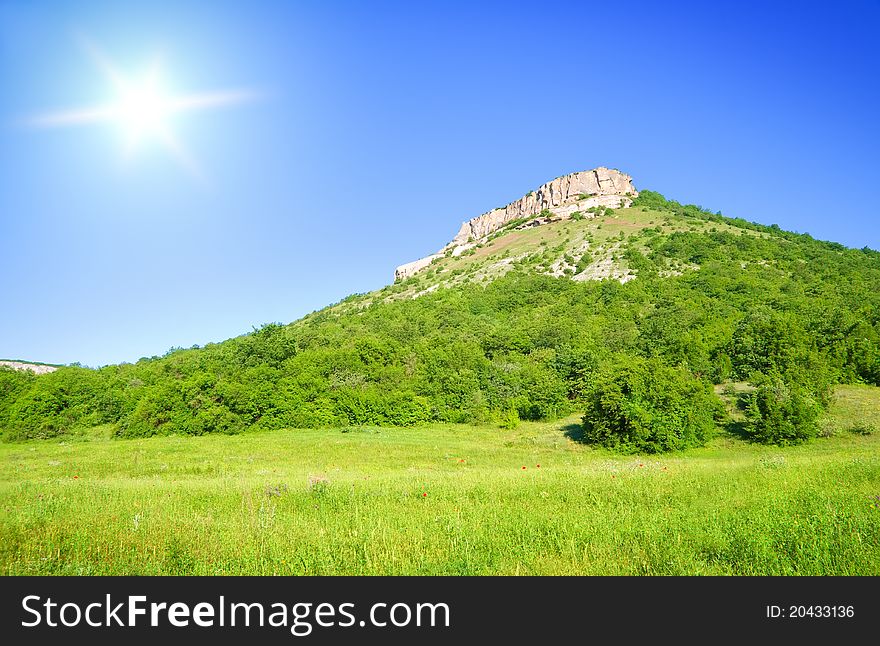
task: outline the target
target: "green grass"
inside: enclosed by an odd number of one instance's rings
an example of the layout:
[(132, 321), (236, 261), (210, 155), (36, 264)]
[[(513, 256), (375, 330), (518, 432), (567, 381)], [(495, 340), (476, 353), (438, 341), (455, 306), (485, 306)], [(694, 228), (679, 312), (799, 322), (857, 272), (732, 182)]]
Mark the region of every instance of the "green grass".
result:
[(89, 436), (64, 442), (38, 441), (1, 445), (0, 572), (7, 574), (687, 574), (880, 575), (880, 434), (859, 435), (845, 431), (853, 422), (880, 423), (880, 388), (842, 386), (827, 419), (842, 431), (804, 446), (783, 449), (758, 446), (725, 435), (705, 448), (665, 457), (618, 457), (576, 442), (576, 416), (556, 423), (523, 423), (517, 430), (449, 425), (404, 429), (296, 430), (221, 436), (110, 440), (100, 428)]
[(880, 389), (870, 386), (860, 385), (862, 386), (853, 386), (839, 387), (836, 392), (836, 405), (832, 415), (827, 416), (823, 425), (828, 434), (837, 434), (849, 431), (855, 428), (871, 428), (876, 432), (880, 432), (880, 400), (876, 394)]

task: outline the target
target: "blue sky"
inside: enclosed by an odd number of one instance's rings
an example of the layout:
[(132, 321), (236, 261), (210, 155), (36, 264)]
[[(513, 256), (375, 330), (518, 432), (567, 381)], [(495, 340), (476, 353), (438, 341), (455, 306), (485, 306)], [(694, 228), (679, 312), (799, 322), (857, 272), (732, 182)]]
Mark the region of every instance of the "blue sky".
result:
[[(287, 322), (341, 298), (388, 284), (395, 266), (434, 251), (454, 236), (461, 221), (511, 201), (555, 176), (604, 164), (632, 174), (637, 187), (657, 190), (674, 199), (855, 246), (880, 247), (876, 191), (880, 177), (878, 90), (880, 6), (877, 2), (798, 3), (382, 2), (39, 3), (0, 1), (0, 295), (0, 357), (98, 366), (163, 353), (171, 347), (219, 341), (271, 321)], [(113, 89), (81, 44), (84, 35), (124, 72), (136, 75), (159, 53), (169, 89), (183, 93), (246, 87), (258, 94), (249, 102), (175, 115), (170, 126), (204, 172), (198, 179), (157, 142), (147, 140), (125, 161), (119, 128), (112, 123), (41, 129), (23, 124), (36, 113), (105, 102)]]

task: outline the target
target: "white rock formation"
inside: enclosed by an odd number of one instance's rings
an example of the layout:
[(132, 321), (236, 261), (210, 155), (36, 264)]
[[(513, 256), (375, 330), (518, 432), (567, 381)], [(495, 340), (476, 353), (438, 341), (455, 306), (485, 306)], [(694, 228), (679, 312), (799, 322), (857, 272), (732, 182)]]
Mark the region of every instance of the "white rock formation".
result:
[(0, 360), (0, 366), (4, 366), (16, 370), (26, 370), (31, 371), (39, 375), (54, 372), (59, 367), (45, 364), (35, 364), (16, 361)]
[(404, 279), (416, 273), (431, 264), (435, 258), (443, 257), (441, 253), (436, 253), (421, 259), (407, 263), (396, 268), (395, 273), (395, 281)]
[(422, 259), (399, 266), (395, 272), (395, 281), (404, 279), (416, 273), (449, 251), (455, 256), (486, 238), (512, 221), (536, 216), (548, 210), (554, 218), (568, 218), (576, 211), (585, 212), (588, 208), (601, 206), (616, 208), (629, 206), (638, 193), (633, 185), (631, 176), (617, 170), (600, 167), (592, 170), (578, 172), (554, 179), (504, 208), (495, 209), (463, 223), (453, 240), (437, 253)]

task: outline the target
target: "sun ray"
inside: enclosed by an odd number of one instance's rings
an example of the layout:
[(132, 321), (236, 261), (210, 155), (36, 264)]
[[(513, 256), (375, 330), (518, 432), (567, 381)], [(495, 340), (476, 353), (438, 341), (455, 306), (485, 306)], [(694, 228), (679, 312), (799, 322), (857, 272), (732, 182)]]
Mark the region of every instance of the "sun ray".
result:
[(228, 90), (193, 94), (177, 97), (172, 97), (168, 102), (168, 107), (171, 112), (181, 112), (196, 109), (211, 107), (228, 106), (251, 101), (257, 97), (256, 93), (250, 90), (242, 89), (238, 90)]
[(204, 185), (208, 185), (208, 180), (200, 165), (175, 135), (172, 131), (165, 127), (160, 127), (157, 132), (161, 141), (180, 165), (195, 179)]
[(96, 66), (111, 82), (117, 91), (124, 87), (126, 83), (126, 77), (116, 66), (100, 49), (97, 45), (83, 34), (77, 34), (76, 38), (82, 48)]
[(102, 122), (106, 122), (115, 118), (118, 111), (117, 107), (112, 105), (70, 109), (30, 117), (26, 122), (29, 125), (37, 127), (54, 127)]

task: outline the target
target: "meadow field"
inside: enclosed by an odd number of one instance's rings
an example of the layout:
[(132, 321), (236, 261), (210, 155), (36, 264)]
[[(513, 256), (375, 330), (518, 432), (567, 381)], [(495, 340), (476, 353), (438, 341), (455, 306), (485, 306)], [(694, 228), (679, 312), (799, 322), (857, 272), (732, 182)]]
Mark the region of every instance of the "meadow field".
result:
[(664, 456), (621, 456), (580, 443), (578, 416), (551, 423), (524, 422), (513, 431), (490, 426), (436, 425), (405, 429), (362, 427), (327, 430), (290, 430), (196, 437), (176, 436), (118, 440), (101, 427), (83, 436), (0, 444), (0, 572), (5, 575), (189, 575), (377, 575), (598, 574), (653, 575), (880, 575), (880, 433), (864, 435), (846, 429), (880, 425), (880, 387), (842, 386), (822, 423), (827, 435), (804, 445), (782, 448), (751, 444), (733, 435), (722, 435), (706, 447)]

